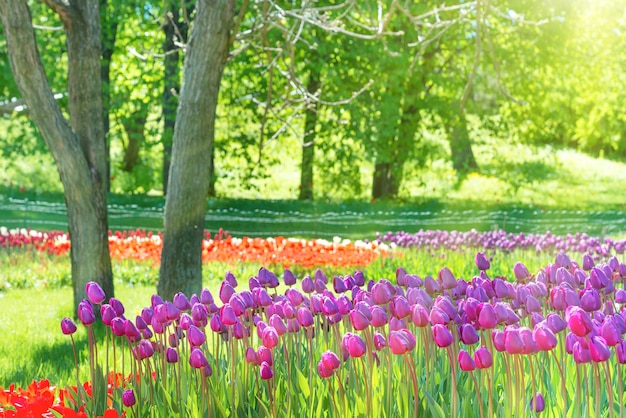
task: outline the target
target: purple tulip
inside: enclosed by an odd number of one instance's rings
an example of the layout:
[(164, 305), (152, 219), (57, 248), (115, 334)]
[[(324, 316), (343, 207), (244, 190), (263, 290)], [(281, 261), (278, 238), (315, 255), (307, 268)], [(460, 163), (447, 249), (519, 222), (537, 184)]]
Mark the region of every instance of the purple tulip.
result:
[(111, 329), (114, 335), (120, 337), (125, 335), (124, 324), (125, 324), (125, 320), (119, 317), (117, 317), (112, 319), (111, 325)]
[(362, 330), (366, 328), (370, 325), (370, 320), (358, 309), (353, 309), (349, 315), (351, 324), (355, 330)]
[(169, 363), (176, 363), (179, 361), (179, 357), (178, 353), (175, 348), (169, 347), (166, 350), (166, 361)]
[(496, 327), (498, 323), (493, 306), (485, 302), (480, 309), (480, 312), (478, 318), (478, 323), (482, 329), (492, 329)]
[(346, 286), (345, 285), (344, 281), (341, 277), (335, 276), (333, 279), (333, 288), (336, 293), (343, 293), (347, 291), (348, 290)]
[(302, 290), (305, 293), (309, 294), (313, 292), (314, 290), (314, 286), (313, 281), (310, 276), (309, 277), (308, 275), (303, 278), (301, 282)]
[(154, 348), (151, 342), (147, 340), (141, 340), (136, 348), (137, 348), (137, 352), (138, 360), (142, 360), (146, 358), (152, 357), (154, 353)]
[(321, 378), (329, 378), (333, 376), (334, 374), (334, 370), (332, 369), (327, 368), (321, 360), (318, 363), (317, 367), (318, 373)]
[(178, 292), (178, 293), (174, 295), (173, 302), (174, 306), (179, 310), (185, 312), (183, 311), (187, 311), (191, 309), (191, 305), (188, 299), (184, 293), (180, 292)]
[(94, 304), (101, 304), (105, 300), (106, 296), (103, 290), (99, 284), (93, 281), (91, 281), (86, 284), (86, 293), (90, 301)]
[(474, 360), (466, 350), (462, 349), (459, 351), (458, 358), (458, 362), (460, 367), (462, 371), (470, 372), (476, 369), (476, 364)]
[(135, 325), (131, 320), (125, 320), (124, 323), (124, 333), (127, 337), (129, 341), (133, 343), (138, 342), (142, 339), (142, 336), (140, 332)]
[(208, 362), (202, 350), (201, 349), (196, 347), (192, 349), (189, 360), (190, 365), (195, 368), (199, 369), (203, 368), (208, 365)]
[(519, 354), (523, 353), (524, 349), (524, 343), (520, 334), (519, 329), (506, 327), (504, 331), (504, 343), (505, 351), (509, 354)]
[(129, 389), (130, 390), (125, 390), (122, 395), (122, 401), (124, 406), (127, 407), (132, 407), (136, 402), (134, 391)]
[(505, 340), (504, 331), (498, 329), (494, 329), (491, 336), (494, 347), (498, 352), (504, 352), (506, 348), (505, 347)]
[(589, 288), (584, 290), (580, 299), (580, 305), (585, 311), (590, 312), (598, 310), (601, 308), (601, 303), (600, 296), (597, 290), (593, 288)]
[(311, 311), (307, 308), (303, 306), (298, 309), (297, 314), (297, 319), (300, 325), (304, 327), (309, 327), (313, 325), (314, 321)]
[(622, 317), (619, 315), (611, 315), (606, 317), (601, 326), (600, 330), (600, 334), (605, 341), (609, 346), (615, 346), (622, 341), (621, 333), (618, 328), (615, 318), (618, 317)]
[(377, 351), (379, 351), (386, 347), (386, 340), (384, 336), (379, 332), (375, 332), (374, 335), (373, 339), (374, 343), (374, 346)]
[(322, 354), (321, 358), (321, 362), (324, 366), (327, 369), (331, 370), (335, 370), (340, 367), (341, 363), (339, 358), (334, 352), (330, 351), (327, 351)]
[(584, 254), (583, 257), (583, 270), (588, 271), (592, 269), (595, 265), (595, 264), (592, 257), (588, 254)]
[(115, 298), (110, 298), (109, 303), (109, 304), (115, 312), (117, 317), (118, 316), (122, 316), (124, 314), (125, 310), (124, 306), (123, 306), (122, 302)]
[(304, 302), (304, 297), (300, 291), (299, 290), (290, 288), (285, 293), (285, 294), (287, 298), (291, 303), (294, 307), (298, 307), (300, 305)]
[(86, 326), (93, 324), (95, 322), (95, 318), (92, 307), (89, 301), (83, 300), (78, 307), (78, 311), (77, 315), (80, 321)]
[(576, 306), (571, 306), (566, 313), (566, 321), (571, 331), (579, 337), (583, 337), (587, 335), (593, 329), (593, 325), (590, 318), (587, 313), (582, 309)]
[(201, 292), (200, 294), (200, 298), (199, 298), (201, 303), (207, 305), (214, 303), (214, 299), (209, 289), (204, 288)]
[(543, 411), (545, 408), (545, 401), (543, 396), (540, 392), (536, 392), (535, 397), (534, 395), (532, 399), (531, 397), (530, 405), (530, 409), (533, 411), (538, 413)]
[(429, 318), (428, 311), (423, 306), (419, 304), (414, 304), (412, 310), (411, 319), (414, 324), (419, 327), (426, 327), (429, 322)]
[(403, 329), (396, 331), (390, 331), (389, 336), (389, 346), (393, 354), (400, 355), (411, 351), (415, 348), (416, 344), (416, 340), (412, 333), (407, 329)]
[(157, 294), (153, 294), (151, 297), (151, 305), (153, 308), (158, 305), (162, 305), (164, 302), (162, 298)]
[(231, 271), (227, 271), (225, 275), (225, 279), (224, 280), (230, 284), (232, 288), (236, 288), (238, 284), (235, 276)]
[(342, 346), (345, 351), (347, 351), (350, 357), (357, 358), (362, 357), (366, 352), (366, 345), (362, 338), (359, 335), (347, 332), (342, 339)]
[(260, 375), (261, 379), (266, 380), (268, 380), (272, 378), (274, 374), (271, 367), (267, 362), (263, 361), (260, 366)]
[(589, 341), (589, 350), (592, 361), (597, 362), (603, 362), (609, 359), (611, 354), (609, 347), (606, 343), (605, 339), (601, 337), (593, 336)]
[(514, 274), (518, 282), (525, 282), (530, 276), (530, 274), (527, 268), (523, 263), (519, 262), (516, 262), (513, 268)]
[(389, 303), (393, 295), (392, 291), (391, 291), (390, 287), (381, 281), (382, 282), (375, 283), (372, 289), (372, 298), (375, 303), (379, 305), (383, 305)]
[(474, 361), (477, 368), (482, 369), (490, 368), (493, 364), (493, 358), (491, 354), (488, 349), (484, 346), (480, 346), (474, 353)]
[(444, 268), (440, 270), (438, 274), (438, 278), (441, 283), (442, 287), (447, 290), (452, 289), (456, 287), (457, 283), (456, 279), (453, 274), (448, 267), (444, 267)]
[(66, 335), (70, 335), (74, 334), (77, 330), (77, 328), (74, 322), (69, 318), (66, 317), (62, 319), (61, 324), (61, 329), (63, 334)]
[(554, 334), (556, 334), (566, 329), (567, 325), (566, 323), (558, 313), (551, 312), (547, 315), (546, 320), (547, 325)]
[(585, 364), (591, 362), (591, 357), (589, 349), (584, 348), (580, 341), (576, 341), (573, 346), (573, 354), (574, 360), (576, 364)]
[(220, 310), (220, 318), (223, 324), (227, 326), (231, 326), (237, 323), (237, 317), (233, 309), (230, 305), (230, 304), (227, 303), (221, 307)]
[(438, 283), (430, 276), (426, 276), (424, 280), (424, 288), (426, 292), (430, 295), (432, 295), (441, 291), (441, 289)]
[(557, 344), (557, 340), (555, 335), (546, 323), (541, 323), (534, 327), (533, 337), (535, 341), (537, 348), (542, 351), (549, 351), (553, 349)]
[(436, 324), (432, 326), (431, 330), (433, 338), (438, 347), (443, 348), (450, 346), (453, 343), (454, 339), (451, 333), (444, 325), (440, 324)]
[(490, 267), (490, 263), (483, 252), (477, 252), (475, 258), (475, 263), (478, 269), (482, 271), (488, 270)]
[(626, 341), (621, 341), (620, 343), (615, 346), (618, 362), (621, 364), (626, 364)]
[(270, 349), (274, 348), (278, 343), (278, 334), (275, 328), (271, 326), (266, 326), (262, 333), (262, 342), (264, 346)]
[(466, 323), (468, 324), (462, 324), (459, 328), (459, 336), (461, 341), (466, 345), (472, 345), (478, 343), (480, 338), (475, 328), (472, 324)]
[(259, 365), (264, 362), (271, 366), (273, 365), (273, 356), (272, 351), (268, 348), (264, 346), (260, 346), (257, 350), (257, 361)]
[(296, 277), (289, 269), (285, 269), (283, 273), (283, 280), (286, 286), (291, 286), (295, 285), (297, 281)]
[(203, 345), (206, 341), (206, 337), (203, 331), (194, 325), (191, 325), (187, 333), (187, 337), (192, 347), (199, 347)]
[(403, 319), (407, 317), (411, 314), (411, 308), (406, 298), (402, 296), (394, 296), (391, 301), (390, 308), (391, 313), (398, 319)]

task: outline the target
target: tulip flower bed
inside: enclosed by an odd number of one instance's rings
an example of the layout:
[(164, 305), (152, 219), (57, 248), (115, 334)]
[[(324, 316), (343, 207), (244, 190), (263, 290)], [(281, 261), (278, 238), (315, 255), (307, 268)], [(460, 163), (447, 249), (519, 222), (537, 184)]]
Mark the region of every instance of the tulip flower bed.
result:
[(393, 233), (389, 232), (385, 234), (377, 233), (377, 242), (405, 248), (424, 249), (433, 253), (440, 250), (448, 251), (483, 250), (510, 252), (517, 250), (529, 250), (538, 253), (546, 252), (554, 254), (561, 252), (570, 254), (576, 253), (593, 255), (596, 259), (607, 258), (615, 253), (622, 254), (626, 251), (626, 239), (618, 240), (590, 236), (584, 233), (570, 234), (563, 236), (558, 236), (551, 233), (541, 234), (508, 233), (501, 230), (481, 233), (473, 229), (466, 232), (434, 230), (421, 230), (414, 234), (401, 231)]
[[(513, 266), (514, 277), (506, 278), (490, 272), (492, 264), (483, 253), (476, 254), (474, 278), (458, 278), (445, 266), (435, 277), (412, 274), (399, 267), (393, 281), (367, 277), (360, 271), (330, 279), (320, 270), (299, 280), (287, 269), (280, 280), (272, 271), (262, 268), (244, 284), (228, 271), (215, 297), (207, 288), (198, 295), (177, 294), (172, 302), (153, 296), (150, 305), (135, 314), (127, 313), (119, 299), (108, 299), (97, 284), (90, 283), (76, 315), (89, 333), (89, 357), (75, 366), (88, 368), (91, 378), (42, 401), (33, 394), (33, 403), (54, 405), (49, 408), (64, 416), (119, 414), (138, 416), (354, 416), (526, 416), (544, 412), (551, 416), (624, 416), (624, 366), (626, 362), (626, 291), (624, 285), (626, 266), (614, 256), (597, 265), (589, 254), (578, 265), (561, 252), (553, 262), (531, 275), (522, 262)], [(16, 403), (12, 388), (0, 395), (3, 416), (19, 416), (30, 404), (30, 395), (24, 394)], [(105, 351), (97, 351), (95, 327), (99, 326), (104, 325)], [(73, 339), (75, 324), (68, 317), (61, 321), (61, 331)]]
[[(202, 257), (204, 262), (258, 262), (264, 265), (277, 265), (287, 268), (293, 265), (309, 268), (323, 265), (336, 267), (365, 266), (380, 256), (388, 256), (389, 246), (373, 242), (342, 240), (337, 238), (332, 241), (317, 239), (307, 240), (281, 237), (269, 238), (233, 238), (226, 232), (221, 231), (213, 237), (207, 232), (202, 244)], [(114, 260), (129, 260), (159, 262), (162, 243), (161, 235), (137, 231), (116, 231), (109, 234), (109, 244), (111, 255)], [(45, 232), (23, 229), (10, 230), (0, 227), (0, 248), (40, 251), (53, 255), (66, 255), (71, 247), (68, 234), (59, 231)]]

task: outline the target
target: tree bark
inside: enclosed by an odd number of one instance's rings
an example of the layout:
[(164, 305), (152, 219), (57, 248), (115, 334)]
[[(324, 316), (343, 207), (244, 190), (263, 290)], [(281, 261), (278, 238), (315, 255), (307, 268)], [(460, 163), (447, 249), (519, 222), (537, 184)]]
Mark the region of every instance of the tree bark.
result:
[(164, 240), (161, 258), (160, 275), (157, 291), (163, 298), (172, 299), (177, 292), (181, 291), (189, 295), (200, 292), (202, 287), (202, 262), (201, 255), (207, 194), (210, 182), (210, 164), (213, 145), (217, 102), (220, 85), (227, 56), (230, 31), (233, 23), (235, 0), (198, 0), (190, 38), (187, 45), (184, 69), (184, 79), (180, 95), (173, 141), (172, 157), (167, 190), (164, 220)]
[(101, 66), (101, 78), (103, 94), (102, 98), (103, 106), (103, 127), (105, 146), (106, 165), (107, 171), (104, 179), (106, 192), (110, 191), (111, 166), (110, 155), (110, 140), (108, 136), (110, 129), (110, 118), (109, 114), (110, 108), (110, 73), (111, 61), (114, 50), (117, 32), (118, 23), (114, 16), (112, 19), (109, 13), (109, 7), (108, 0), (100, 0), (101, 22), (102, 29), (101, 50), (102, 59)]
[[(301, 173), (299, 200), (313, 200), (313, 174), (315, 150), (316, 127), (318, 116), (318, 102), (314, 101), (308, 104), (305, 114), (305, 120), (302, 150)], [(307, 92), (311, 95), (317, 94), (321, 84), (321, 72), (319, 63), (315, 63), (310, 66), (309, 77), (307, 85)]]
[(0, 0), (0, 14), (14, 77), (33, 118), (55, 160), (64, 189), (71, 243), (71, 266), (75, 307), (85, 296), (85, 284), (91, 280), (101, 284), (107, 296), (113, 297), (113, 285), (108, 240), (108, 227), (105, 184), (103, 178), (106, 174), (105, 142), (103, 133), (102, 90), (100, 74), (100, 20), (99, 5), (97, 0), (68, 4), (64, 2), (50, 0), (46, 1), (59, 15), (63, 21), (67, 40), (69, 109), (70, 124), (65, 118), (53, 95), (42, 64), (35, 40), (29, 8), (25, 0)]
[(451, 159), (453, 164), (453, 168), (459, 173), (463, 174), (478, 170), (478, 165), (474, 156), (467, 126), (467, 121), (464, 112), (461, 111), (452, 116), (449, 129), (449, 141), (451, 152)]
[(164, 127), (162, 138), (163, 148), (163, 169), (162, 173), (163, 181), (163, 194), (167, 195), (167, 187), (169, 176), (172, 148), (172, 141), (174, 133), (176, 118), (176, 110), (178, 102), (177, 95), (180, 90), (179, 57), (179, 50), (174, 41), (176, 36), (176, 25), (179, 19), (178, 5), (173, 2), (168, 2), (169, 9), (165, 11), (166, 14), (165, 21), (162, 27), (165, 34), (165, 39), (163, 43), (164, 56), (164, 89), (162, 99), (162, 111)]
[(145, 142), (145, 127), (148, 115), (148, 106), (139, 104), (140, 108), (127, 118), (123, 118), (122, 123), (127, 134), (128, 142), (124, 150), (122, 170), (130, 173), (137, 164), (139, 160), (139, 153), (141, 146), (141, 144)]

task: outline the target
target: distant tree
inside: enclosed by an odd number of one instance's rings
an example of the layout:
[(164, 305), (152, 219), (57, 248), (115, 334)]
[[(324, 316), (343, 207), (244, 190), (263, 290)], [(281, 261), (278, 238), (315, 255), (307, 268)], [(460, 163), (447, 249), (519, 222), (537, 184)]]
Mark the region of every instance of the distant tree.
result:
[(71, 264), (75, 306), (84, 298), (85, 283), (92, 280), (100, 283), (108, 296), (113, 296), (113, 285), (108, 240), (106, 185), (107, 172), (102, 100), (100, 16), (99, 0), (69, 3), (59, 0), (45, 1), (58, 15), (63, 23), (66, 37), (68, 69), (67, 81), (69, 122), (65, 117), (51, 90), (36, 43), (28, 2), (24, 0), (0, 0), (0, 16), (14, 78), (33, 119), (53, 156), (64, 188), (71, 243)]

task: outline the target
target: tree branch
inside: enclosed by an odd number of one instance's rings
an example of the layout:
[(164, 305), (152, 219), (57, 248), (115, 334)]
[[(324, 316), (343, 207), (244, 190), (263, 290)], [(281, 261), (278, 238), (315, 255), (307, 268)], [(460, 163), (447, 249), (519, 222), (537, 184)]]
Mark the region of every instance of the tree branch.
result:
[(71, 27), (74, 13), (74, 9), (71, 5), (68, 0), (43, 0), (43, 2), (49, 6), (61, 19), (65, 27)]

